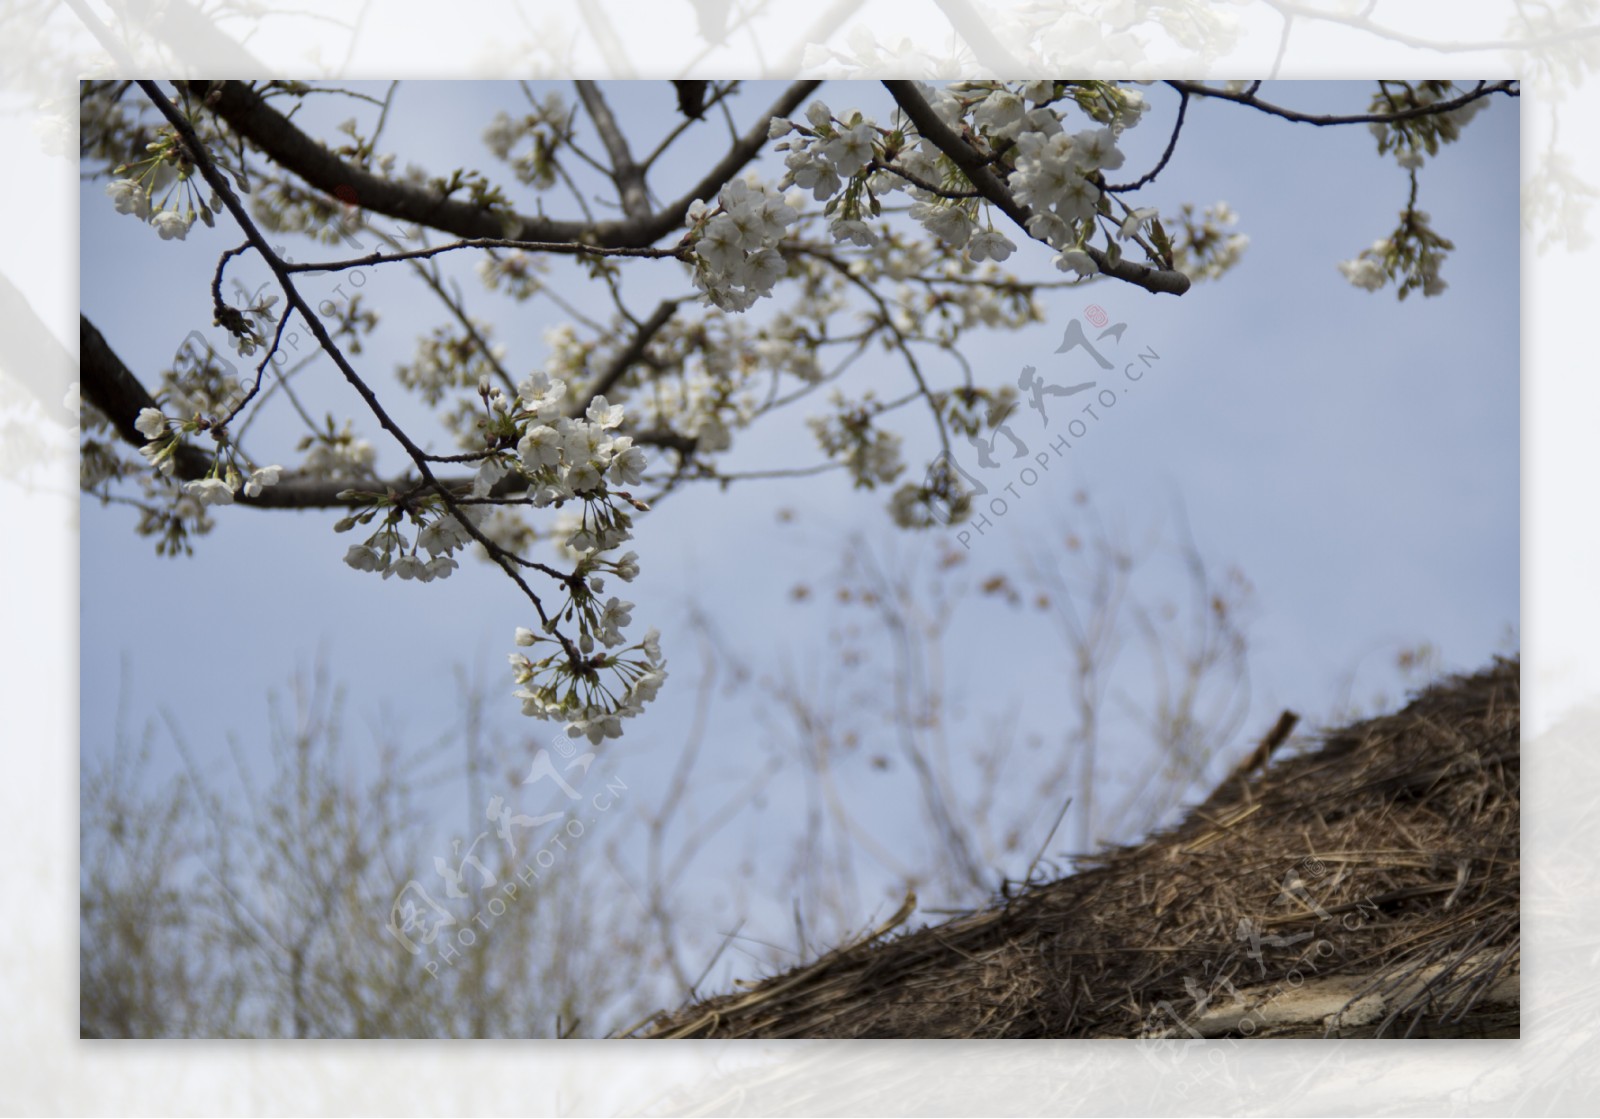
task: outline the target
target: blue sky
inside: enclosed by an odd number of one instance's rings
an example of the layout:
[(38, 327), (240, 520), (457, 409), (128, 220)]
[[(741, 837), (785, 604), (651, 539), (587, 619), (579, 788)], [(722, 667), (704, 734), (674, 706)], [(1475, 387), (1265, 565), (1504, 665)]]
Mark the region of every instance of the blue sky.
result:
[[(1391, 229), (1408, 187), (1403, 170), (1379, 156), (1365, 127), (1315, 130), (1218, 103), (1193, 103), (1178, 154), (1139, 204), (1229, 201), (1252, 243), (1233, 273), (1175, 299), (1108, 282), (1043, 295), (1048, 321), (1012, 334), (986, 334), (969, 352), (980, 380), (1013, 381), (1023, 364), (1049, 369), (1065, 323), (1095, 303), (1129, 326), (1123, 344), (1159, 352), (1159, 364), (1062, 463), (971, 548), (970, 572), (1018, 571), (1025, 556), (1049, 555), (1073, 524), (1076, 491), (1138, 539), (1183, 512), (1209, 565), (1242, 569), (1254, 587), (1250, 707), (1239, 745), (1290, 706), (1312, 719), (1335, 708), (1353, 670), (1357, 697), (1398, 687), (1391, 658), (1402, 646), (1425, 640), (1440, 648), (1445, 668), (1471, 670), (1516, 644), (1519, 616), (1518, 102), (1498, 100), (1423, 170), (1421, 205), (1457, 247), (1443, 270), (1450, 289), (1435, 300), (1356, 290), (1334, 267)], [(132, 532), (131, 512), (86, 501), (81, 514), (81, 744), (86, 759), (110, 748), (119, 715), (135, 728), (169, 710), (201, 757), (221, 764), (223, 739), (259, 740), (268, 690), (320, 654), (347, 689), (355, 727), (390, 722), (429, 739), (454, 718), (453, 665), (476, 666), (501, 702), (489, 712), (508, 741), (547, 740), (554, 730), (518, 715), (503, 662), (514, 626), (524, 624), (518, 592), (486, 565), (468, 562), (452, 579), (423, 587), (356, 573), (338, 562), (348, 540), (330, 532), (335, 515), (224, 509), (192, 559), (164, 560)], [(900, 566), (930, 562), (937, 542), (894, 530), (882, 494), (853, 491), (842, 475), (679, 492), (639, 525), (635, 624), (660, 626), (675, 675), (658, 704), (629, 730), (624, 757), (630, 784), (659, 789), (691, 718), (695, 664), (684, 618), (697, 607), (758, 677), (792, 663), (824, 673), (838, 613), (791, 597), (795, 584), (821, 585), (856, 532)], [(82, 307), (123, 359), (149, 381), (191, 328), (209, 323), (210, 262), (238, 237), (197, 227), (186, 244), (168, 244), (111, 208), (99, 183), (85, 183), (81, 197)], [(950, 693), (969, 713), (961, 734), (979, 737), (1013, 719), (1019, 734), (1058, 740), (1063, 649), (1049, 630), (981, 597), (963, 606), (951, 628)], [(477, 136), (495, 108), (517, 104), (515, 86), (419, 83), (402, 88), (384, 144), (434, 171), (489, 163)], [(399, 273), (375, 273), (366, 292), (385, 319), (362, 361), (378, 380), (412, 353), (418, 322), (443, 321)], [(736, 774), (777, 717), (766, 703), (733, 696), (719, 710), (707, 743), (708, 772)], [(736, 442), (727, 469), (804, 465), (819, 453), (794, 408)], [(514, 371), (537, 368), (553, 312), (488, 303)], [(1273, 82), (1262, 95), (1312, 112), (1364, 109), (1368, 84)], [(668, 86), (646, 81), (611, 94), (624, 122), (647, 136), (672, 119)], [(1154, 87), (1152, 113), (1127, 141), (1128, 169), (1142, 172), (1164, 145), (1176, 98)], [(801, 795), (780, 775), (765, 822), (742, 825), (747, 850), (776, 850)], [(915, 850), (917, 819), (883, 801), (864, 771), (851, 787), (873, 814), (875, 832)], [(818, 95), (836, 110), (882, 106), (879, 87), (828, 83)], [(904, 392), (905, 372), (879, 354), (849, 384)], [(1025, 243), (1008, 267), (1056, 279), (1043, 246)], [(693, 168), (691, 158), (662, 167), (658, 192), (671, 197)], [(358, 405), (344, 385), (307, 391), (343, 415)], [(635, 306), (676, 284), (640, 267)], [(925, 431), (903, 424), (908, 462), (932, 448)], [(401, 422), (422, 423), (422, 411), (388, 383)], [(725, 864), (708, 859), (699, 888), (718, 895)], [(1180, 592), (1178, 572), (1156, 573), (1153, 594)], [(772, 100), (772, 86), (744, 93), (743, 113)], [(781, 928), (788, 900), (768, 897), (760, 907)], [(482, 291), (465, 262), (457, 267), (469, 296)], [(357, 759), (371, 744), (355, 731), (348, 747)]]

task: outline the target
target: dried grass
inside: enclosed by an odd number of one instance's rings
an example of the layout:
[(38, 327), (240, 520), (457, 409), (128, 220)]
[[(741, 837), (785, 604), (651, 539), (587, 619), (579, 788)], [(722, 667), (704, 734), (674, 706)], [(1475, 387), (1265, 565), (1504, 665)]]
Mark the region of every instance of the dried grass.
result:
[(1520, 664), (1500, 659), (1489, 670), (1433, 685), (1401, 711), (1322, 734), (1308, 750), (1280, 759), (1258, 774), (1232, 776), (1177, 826), (1138, 845), (1104, 851), (1070, 877), (1031, 886), (987, 909), (885, 940), (895, 921), (809, 965), (655, 1018), (633, 1036), (751, 1038), (1004, 1038), (1258, 1036), (1517, 1036), (1519, 1019), (1520, 929)]

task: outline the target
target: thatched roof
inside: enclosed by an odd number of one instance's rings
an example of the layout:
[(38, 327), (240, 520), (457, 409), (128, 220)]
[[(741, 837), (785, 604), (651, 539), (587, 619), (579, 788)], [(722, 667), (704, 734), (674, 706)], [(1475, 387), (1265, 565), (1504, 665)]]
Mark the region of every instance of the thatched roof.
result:
[(1322, 734), (1309, 748), (1253, 774), (1236, 774), (1176, 827), (1135, 846), (1104, 851), (1071, 877), (1029, 887), (1004, 903), (887, 940), (875, 935), (750, 988), (656, 1016), (640, 1037), (896, 1037), (1519, 1036), (1520, 662), (1499, 660), (1488, 671), (1435, 684), (1401, 711)]

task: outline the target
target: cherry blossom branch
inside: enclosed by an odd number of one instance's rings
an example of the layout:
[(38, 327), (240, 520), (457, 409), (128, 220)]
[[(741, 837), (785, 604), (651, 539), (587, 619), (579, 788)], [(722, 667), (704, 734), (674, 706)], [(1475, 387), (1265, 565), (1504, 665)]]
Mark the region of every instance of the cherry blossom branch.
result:
[[(572, 578), (571, 574), (515, 556), (486, 536), (463, 512), (454, 494), (433, 475), (425, 453), (388, 414), (374, 393), (349, 362), (296, 287), (288, 266), (271, 248), (235, 194), (231, 183), (217, 169), (188, 119), (163, 93), (154, 81), (140, 80), (137, 84), (179, 135), (202, 176), (221, 200), (277, 280), (290, 307), (299, 313), (320, 345), (368, 407), (383, 428), (390, 433), (411, 458), (426, 487), (438, 493), (451, 515), (474, 540), (481, 544), (532, 603), (542, 623), (551, 623), (540, 598), (516, 568), (518, 564), (534, 568), (565, 584)], [(580, 655), (564, 635), (556, 633), (572, 662), (579, 663)]]
[(1025, 227), (1031, 213), (1017, 202), (989, 166), (988, 161), (945, 124), (922, 97), (913, 81), (884, 81), (883, 85), (923, 136), (933, 143), (953, 161), (980, 193), (1020, 226)]
[[(84, 399), (109, 420), (120, 437), (131, 446), (140, 447), (148, 440), (133, 426), (140, 410), (147, 408), (159, 409), (156, 401), (110, 346), (96, 326), (80, 314), (80, 387)], [(352, 498), (339, 496), (353, 484), (350, 478), (318, 479), (290, 477), (254, 496), (242, 492), (235, 497), (236, 504), (267, 509), (351, 508), (359, 503)], [(196, 480), (210, 473), (213, 456), (193, 444), (183, 443), (174, 455), (174, 476), (182, 480)], [(361, 483), (402, 492), (416, 483), (410, 477)], [(461, 493), (471, 490), (471, 478), (440, 480)]]
[[(914, 82), (900, 80), (882, 82), (921, 135), (947, 155), (985, 197), (1025, 231), (1032, 213), (1017, 201), (981, 155), (943, 122), (918, 91)], [(1181, 295), (1191, 287), (1190, 277), (1181, 272), (1140, 265), (1125, 258), (1113, 261), (1101, 249), (1085, 245), (1084, 250), (1094, 261), (1101, 273), (1157, 293)]]
[[(131, 446), (142, 447), (147, 440), (134, 425), (140, 411), (145, 408), (156, 408), (157, 404), (149, 392), (112, 350), (99, 330), (80, 312), (79, 378), (81, 397), (107, 417), (120, 437)], [(183, 444), (175, 455), (175, 472), (186, 478), (200, 478), (211, 466), (211, 456), (191, 445)]]
[[(109, 420), (120, 438), (134, 448), (142, 447), (148, 440), (133, 426), (142, 408), (160, 409), (158, 403), (86, 316), (80, 315), (80, 388), (83, 398)], [(355, 481), (348, 477), (325, 479), (287, 475), (276, 485), (264, 488), (259, 495), (236, 494), (235, 504), (257, 508), (309, 510), (358, 507), (364, 502), (345, 495)], [(176, 453), (174, 476), (182, 480), (198, 480), (210, 471), (212, 456), (193, 444), (183, 444)], [(631, 433), (636, 444), (668, 448), (686, 456), (694, 454), (697, 440), (665, 429)], [(378, 491), (404, 492), (416, 486), (416, 477), (400, 476), (395, 478), (362, 480), (359, 484)], [(435, 482), (460, 498), (471, 491), (473, 477), (435, 477)], [(508, 475), (494, 492), (515, 493), (522, 479)], [(482, 454), (459, 456), (425, 456), (432, 462), (476, 461)]]
[(493, 210), (440, 196), (436, 191), (383, 177), (349, 163), (302, 132), (249, 85), (235, 80), (218, 83), (189, 83), (221, 119), (280, 166), (318, 190), (342, 199), (352, 197), (363, 208), (464, 238), (498, 238), (511, 231), (515, 240), (548, 243), (588, 243), (604, 248), (648, 246), (680, 226), (693, 201), (710, 197), (760, 153), (767, 141), (768, 123), (772, 117), (788, 117), (818, 88), (820, 81), (793, 82), (703, 177), (676, 200), (642, 218), (597, 222), (575, 222)]

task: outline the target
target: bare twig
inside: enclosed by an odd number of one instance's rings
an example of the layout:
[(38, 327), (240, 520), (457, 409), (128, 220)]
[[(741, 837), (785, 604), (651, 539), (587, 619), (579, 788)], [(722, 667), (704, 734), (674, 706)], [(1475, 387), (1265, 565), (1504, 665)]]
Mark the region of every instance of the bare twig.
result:
[(1389, 112), (1353, 114), (1308, 114), (1264, 101), (1252, 91), (1232, 91), (1192, 81), (1167, 81), (1167, 85), (1180, 92), (1237, 103), (1295, 123), (1305, 123), (1320, 127), (1382, 122), (1393, 122), (1448, 113), (1480, 99), (1499, 93), (1511, 97), (1520, 96), (1519, 83), (1513, 79), (1489, 83), (1480, 83), (1473, 89), (1456, 98)]
[(1139, 179), (1131, 183), (1108, 186), (1104, 188), (1109, 194), (1136, 190), (1153, 181), (1167, 165), (1174, 153), (1184, 123), (1190, 95), (1187, 91), (1179, 90), (1180, 101), (1172, 133), (1163, 154), (1155, 167)]

